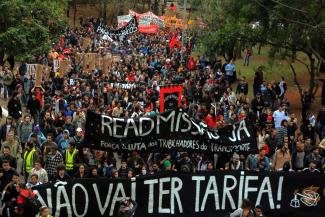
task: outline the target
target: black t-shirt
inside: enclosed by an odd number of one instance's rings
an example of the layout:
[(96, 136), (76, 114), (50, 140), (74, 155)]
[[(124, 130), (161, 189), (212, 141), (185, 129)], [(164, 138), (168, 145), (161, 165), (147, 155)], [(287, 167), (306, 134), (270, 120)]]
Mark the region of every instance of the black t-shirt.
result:
[(1, 193), (2, 191), (6, 185), (10, 183), (12, 180), (13, 175), (15, 171), (15, 170), (11, 168), (12, 169), (10, 169), (7, 171), (3, 171), (3, 176), (1, 178), (1, 183), (0, 187)]
[(325, 111), (320, 111), (318, 115), (317, 120), (318, 120), (320, 124), (324, 124), (325, 126)]

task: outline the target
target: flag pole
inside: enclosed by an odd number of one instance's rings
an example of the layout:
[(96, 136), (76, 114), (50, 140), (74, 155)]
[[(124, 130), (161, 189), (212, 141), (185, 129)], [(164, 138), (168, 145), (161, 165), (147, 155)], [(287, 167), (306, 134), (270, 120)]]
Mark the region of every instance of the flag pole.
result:
[[(187, 16), (186, 15), (187, 4), (187, 0), (184, 0), (184, 11), (183, 22), (182, 37), (182, 43), (181, 52), (185, 44), (185, 40), (186, 28), (187, 21), (186, 20)], [(183, 53), (181, 53), (181, 56), (183, 62)]]

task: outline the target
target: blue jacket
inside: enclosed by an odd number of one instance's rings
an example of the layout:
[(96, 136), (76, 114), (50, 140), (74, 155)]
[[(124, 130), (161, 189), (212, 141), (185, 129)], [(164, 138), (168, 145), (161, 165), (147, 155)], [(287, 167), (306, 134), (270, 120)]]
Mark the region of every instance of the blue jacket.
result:
[(261, 163), (259, 167), (258, 160), (258, 154), (256, 154), (252, 159), (251, 157), (250, 165), (250, 169), (253, 170), (266, 171), (270, 170), (270, 162), (268, 157), (264, 156), (264, 161), (263, 159), (262, 165)]

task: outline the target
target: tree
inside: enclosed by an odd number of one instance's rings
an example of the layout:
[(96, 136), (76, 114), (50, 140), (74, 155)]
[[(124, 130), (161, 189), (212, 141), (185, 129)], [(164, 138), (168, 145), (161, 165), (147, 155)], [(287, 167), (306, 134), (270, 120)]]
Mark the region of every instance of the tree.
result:
[[(236, 46), (244, 45), (248, 43), (251, 45), (259, 44), (270, 45), (271, 49), (273, 55), (280, 52), (283, 57), (287, 59), (289, 63), (295, 79), (295, 71), (291, 61), (298, 61), (305, 65), (309, 75), (309, 92), (314, 95), (317, 89), (316, 80), (321, 64), (325, 62), (325, 0), (306, 1), (284, 0), (227, 0), (229, 1), (213, 0), (201, 1), (193, 0), (193, 4), (198, 8), (198, 13), (210, 27), (204, 36), (201, 37), (200, 44), (210, 53), (220, 50), (222, 55), (228, 55), (228, 59), (234, 57), (234, 50)], [(296, 52), (302, 52), (307, 56), (309, 61), (306, 63), (298, 58)], [(256, 28), (251, 28), (253, 23)]]
[(58, 39), (60, 34), (64, 31), (66, 24), (64, 17), (67, 6), (67, 0), (58, 0), (54, 1), (50, 0), (1, 0), (0, 5), (0, 64), (3, 64), (5, 55), (10, 59), (21, 61), (31, 60), (32, 57), (47, 54), (51, 47), (51, 40)]

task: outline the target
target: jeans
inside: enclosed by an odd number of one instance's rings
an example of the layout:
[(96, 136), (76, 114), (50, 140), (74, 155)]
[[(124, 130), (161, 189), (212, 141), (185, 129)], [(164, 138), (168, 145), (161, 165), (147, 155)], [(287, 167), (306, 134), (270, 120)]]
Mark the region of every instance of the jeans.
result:
[(249, 65), (250, 58), (251, 57), (246, 55), (244, 58), (244, 64), (242, 65), (247, 66)]
[(319, 122), (317, 127), (318, 129), (319, 139), (322, 140), (325, 136), (325, 125), (324, 125), (320, 123)]
[(37, 113), (32, 115), (33, 121), (34, 119), (34, 124), (39, 124), (39, 112)]
[(226, 79), (228, 82), (230, 86), (234, 81), (234, 76), (228, 75), (226, 75)]
[(7, 99), (9, 96), (8, 90), (8, 86), (5, 85), (3, 86), (4, 90), (3, 88), (4, 99)]

